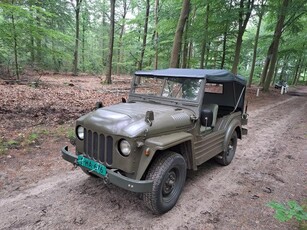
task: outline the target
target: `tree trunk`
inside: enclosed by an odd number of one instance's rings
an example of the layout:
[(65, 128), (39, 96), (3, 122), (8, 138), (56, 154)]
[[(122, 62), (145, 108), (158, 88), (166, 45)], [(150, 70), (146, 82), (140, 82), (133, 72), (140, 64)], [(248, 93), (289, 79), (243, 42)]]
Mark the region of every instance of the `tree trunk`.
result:
[(271, 85), (272, 87), (274, 83), (277, 75), (278, 64), (277, 66), (276, 64), (275, 68), (275, 72), (273, 77), (273, 81), (272, 81)]
[(189, 46), (188, 36), (189, 20), (189, 19), (188, 17), (186, 24), (185, 23), (184, 36), (183, 34), (184, 39), (183, 43), (182, 58), (182, 63), (181, 67), (183, 68), (187, 68), (188, 51), (188, 44)]
[(173, 46), (172, 50), (170, 63), (170, 67), (174, 68), (178, 68), (179, 64), (179, 60), (181, 47), (183, 31), (185, 26), (186, 21), (188, 17), (190, 5), (190, 0), (183, 0), (182, 5), (181, 13), (178, 22), (175, 35), (174, 38)]
[(205, 57), (206, 51), (205, 53), (206, 49), (206, 42), (204, 39), (202, 43), (201, 54), (200, 65), (200, 69), (204, 69), (204, 65)]
[(30, 51), (31, 61), (31, 65), (33, 66), (35, 61), (35, 57), (34, 44), (34, 39), (33, 34), (31, 31), (30, 40), (31, 46)]
[(295, 70), (293, 79), (292, 84), (295, 85), (297, 84), (300, 73), (298, 72), (300, 72), (300, 68), (302, 61), (302, 55), (297, 62), (296, 67), (295, 65)]
[[(303, 58), (300, 63), (299, 69), (297, 74), (297, 78), (295, 82), (295, 85), (297, 85), (300, 78), (303, 67), (304, 61), (305, 63), (305, 58), (304, 57), (300, 57)], [(305, 80), (305, 77), (304, 78)]]
[(78, 60), (79, 42), (79, 35), (80, 15), (80, 9), (82, 0), (76, 0), (75, 15), (76, 25), (75, 42), (74, 56), (73, 67), (73, 75), (76, 76), (78, 75)]
[(210, 7), (209, 2), (207, 2), (206, 9), (205, 26), (204, 37), (202, 45), (201, 53), (200, 68), (203, 69), (204, 67), (204, 65), (206, 50), (208, 38), (208, 31), (209, 17), (209, 13)]
[(85, 15), (83, 16), (82, 25), (82, 55), (81, 53), (82, 59), (82, 71), (85, 72), (85, 30), (86, 32), (85, 23)]
[[(20, 80), (19, 71), (18, 54), (18, 49), (17, 36), (16, 31), (15, 20), (13, 12), (11, 14), (11, 18), (13, 30), (13, 43), (14, 57), (15, 65), (16, 81), (19, 82)], [(12, 4), (14, 4), (14, 0), (12, 0)]]
[(208, 65), (210, 50), (211, 42), (208, 42), (208, 44), (206, 49), (206, 53), (205, 68), (209, 67), (208, 66)]
[[(236, 44), (234, 60), (232, 68), (232, 72), (235, 74), (237, 74), (238, 64), (239, 66), (240, 53), (243, 39), (243, 35), (244, 33), (248, 22), (252, 11), (254, 6), (254, 0), (248, 0), (246, 9), (244, 6), (244, 0), (240, 0), (240, 5), (239, 18), (238, 23), (239, 21), (239, 27), (237, 39)], [(244, 15), (246, 17), (243, 19)]]
[(146, 0), (146, 7), (145, 20), (144, 27), (143, 40), (141, 52), (140, 59), (138, 67), (138, 68), (140, 71), (143, 67), (143, 62), (144, 56), (146, 45), (147, 34), (148, 28), (149, 13), (150, 7), (150, 0)]
[(268, 50), (266, 60), (265, 58), (265, 63), (263, 68), (260, 81), (259, 86), (263, 86), (267, 76), (267, 73), (269, 66), (271, 60), (272, 54), (273, 43), (272, 42)]
[(158, 46), (158, 41), (159, 37), (158, 32), (158, 14), (159, 4), (159, 0), (155, 0), (155, 39), (154, 37), (155, 43), (154, 41), (155, 47), (155, 61), (154, 68), (157, 69), (158, 69), (158, 51), (159, 53)]
[(268, 91), (274, 72), (277, 59), (278, 49), (284, 23), (287, 12), (287, 9), (289, 4), (289, 0), (283, 0), (282, 6), (280, 10), (280, 13), (279, 18), (276, 25), (274, 34), (272, 50), (272, 57), (269, 68), (268, 72), (264, 85), (263, 89), (264, 91)]
[[(283, 59), (283, 63), (281, 71), (279, 78), (279, 80), (282, 80), (283, 78), (283, 74), (284, 76), (285, 71), (288, 61), (289, 55), (286, 55)], [(273, 81), (274, 83), (274, 80)]]
[(228, 25), (226, 25), (225, 28), (225, 30), (223, 34), (223, 43), (222, 54), (221, 67), (219, 68), (224, 69), (224, 65), (226, 56), (226, 49), (227, 37), (228, 29)]
[(105, 36), (105, 32), (104, 30), (106, 27), (107, 26), (105, 12), (106, 14), (105, 0), (103, 0), (102, 3), (103, 6), (102, 11), (102, 29), (101, 33), (102, 41), (101, 39), (102, 53), (102, 65), (104, 70), (104, 66), (105, 68), (107, 64), (106, 60), (107, 58), (106, 59), (106, 54), (105, 49), (107, 41), (106, 42)]
[(127, 1), (125, 0), (123, 0), (123, 11), (122, 18), (123, 22), (121, 26), (120, 34), (119, 39), (118, 51), (117, 60), (117, 75), (120, 75), (121, 71), (120, 64), (121, 66), (122, 56), (122, 50), (123, 36), (125, 29), (127, 10)]
[[(40, 36), (39, 36), (35, 38), (36, 42), (36, 61), (39, 63), (37, 64), (42, 64), (43, 59), (42, 50), (42, 40)], [(36, 19), (37, 27), (41, 27), (41, 18), (38, 16), (36, 16), (35, 19)], [(37, 0), (36, 2), (35, 0), (35, 6), (40, 7), (42, 6), (42, 4), (41, 0)]]
[(193, 54), (193, 42), (190, 40), (188, 48), (188, 55), (187, 64), (187, 68), (190, 68), (191, 58)]
[[(31, 64), (29, 65), (34, 66), (35, 60), (35, 39), (33, 35), (33, 31), (31, 29), (30, 36), (30, 45), (31, 43), (30, 52), (30, 58)], [(36, 13), (33, 9), (33, 6), (35, 2), (31, 1), (29, 1), (29, 4), (30, 10), (32, 13), (31, 17), (35, 18)]]
[(190, 18), (188, 15), (188, 18), (186, 22), (184, 34), (184, 44), (183, 53), (182, 64), (182, 68), (189, 68), (190, 66), (190, 62), (192, 54), (193, 46), (192, 39), (188, 37), (189, 33), (189, 29), (191, 24), (192, 26), (194, 22), (197, 9), (197, 7), (194, 7), (192, 16)]
[(112, 82), (111, 76), (112, 74), (112, 63), (113, 55), (114, 37), (114, 30), (115, 24), (114, 20), (115, 16), (115, 0), (110, 0), (111, 7), (110, 26), (109, 43), (109, 48), (108, 63), (108, 67), (106, 75), (105, 83), (107, 84), (111, 84)]
[(263, 9), (261, 9), (259, 15), (259, 19), (257, 27), (257, 31), (256, 31), (254, 47), (253, 52), (253, 56), (251, 69), (248, 83), (248, 87), (251, 87), (252, 82), (254, 73), (255, 65), (256, 64), (257, 52), (259, 37), (260, 30), (262, 21), (263, 13)]
[(217, 63), (218, 49), (218, 45), (215, 49), (217, 50), (214, 51), (213, 64), (213, 68), (216, 69), (217, 67)]

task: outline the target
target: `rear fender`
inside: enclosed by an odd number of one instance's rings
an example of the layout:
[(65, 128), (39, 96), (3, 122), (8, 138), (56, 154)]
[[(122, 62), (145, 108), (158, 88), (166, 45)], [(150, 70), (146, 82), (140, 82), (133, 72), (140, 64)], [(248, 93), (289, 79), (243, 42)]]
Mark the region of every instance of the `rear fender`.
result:
[(223, 145), (224, 147), (224, 151), (227, 151), (228, 142), (229, 142), (234, 131), (237, 132), (237, 135), (240, 140), (242, 136), (242, 130), (240, 121), (237, 119), (233, 119), (228, 126), (227, 131), (226, 129), (225, 137)]
[[(192, 143), (193, 136), (189, 133), (184, 132), (181, 132), (177, 133), (156, 137), (153, 137), (146, 140), (145, 143), (142, 153), (137, 172), (136, 179), (141, 179), (153, 159), (156, 155), (161, 153), (161, 151), (169, 149), (175, 146), (181, 145), (181, 144), (185, 142), (187, 143)], [(190, 154), (184, 155), (184, 156), (187, 161), (187, 164), (189, 164), (191, 160), (189, 156), (186, 156)], [(149, 151), (149, 155), (147, 156), (144, 151)], [(192, 145), (190, 144), (191, 149)]]

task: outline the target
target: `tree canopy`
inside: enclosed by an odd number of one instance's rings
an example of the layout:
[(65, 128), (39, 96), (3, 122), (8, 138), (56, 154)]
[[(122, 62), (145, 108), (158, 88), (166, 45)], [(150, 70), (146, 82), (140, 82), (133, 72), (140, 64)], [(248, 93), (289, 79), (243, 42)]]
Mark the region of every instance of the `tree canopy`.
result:
[(144, 1), (134, 0), (64, 0), (2, 0), (0, 4), (0, 75), (14, 77), (18, 80), (21, 73), (27, 68), (35, 68), (60, 72), (67, 72), (77, 75), (81, 72), (111, 76), (111, 74), (130, 74), (139, 69), (149, 69), (173, 67), (191, 68), (226, 69), (244, 76), (249, 77), (249, 83), (261, 84), (266, 91), (273, 82), (279, 79), (287, 80), (291, 85), (306, 81), (307, 61), (306, 40), (307, 28), (307, 3), (303, 0), (204, 0), (148, 0)]

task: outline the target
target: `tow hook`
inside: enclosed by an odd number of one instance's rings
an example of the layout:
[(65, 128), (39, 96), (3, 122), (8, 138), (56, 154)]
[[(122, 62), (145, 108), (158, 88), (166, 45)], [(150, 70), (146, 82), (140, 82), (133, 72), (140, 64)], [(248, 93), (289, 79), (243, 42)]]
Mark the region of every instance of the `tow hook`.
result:
[(103, 176), (103, 183), (107, 185), (110, 184), (109, 179), (106, 175), (104, 178)]

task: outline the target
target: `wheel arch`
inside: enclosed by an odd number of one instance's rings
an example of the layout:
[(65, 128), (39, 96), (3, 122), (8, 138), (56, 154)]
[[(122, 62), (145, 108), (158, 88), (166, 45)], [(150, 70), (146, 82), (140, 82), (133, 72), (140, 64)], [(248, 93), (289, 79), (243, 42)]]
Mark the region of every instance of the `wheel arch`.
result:
[[(159, 157), (159, 155), (164, 153), (165, 152), (169, 151), (177, 153), (183, 156), (187, 164), (187, 168), (190, 169), (194, 168), (193, 167), (192, 160), (192, 142), (193, 141), (189, 140), (178, 144), (162, 150), (157, 150), (154, 155), (152, 161), (151, 159), (151, 164), (155, 158)], [(150, 166), (151, 165), (147, 166), (150, 167)]]
[(237, 133), (237, 137), (240, 139), (242, 139), (242, 129), (240, 121), (239, 121), (236, 119), (234, 120), (229, 124), (225, 134), (224, 144), (224, 148), (226, 151), (227, 144), (231, 138), (233, 132), (236, 132)]
[[(151, 165), (154, 160), (162, 154), (167, 151), (175, 152), (183, 156), (185, 160), (187, 165), (187, 169), (193, 169), (193, 153), (192, 136), (190, 133), (186, 133), (180, 136), (176, 135), (172, 136), (172, 135), (157, 137), (146, 140), (145, 144), (151, 151), (150, 156), (146, 156), (142, 154), (139, 166), (136, 177), (138, 179), (143, 179)], [(159, 137), (160, 142), (156, 141)], [(174, 140), (170, 140), (169, 137), (172, 139)]]
[(235, 129), (235, 130), (237, 134), (238, 139), (242, 139), (242, 128), (239, 126), (238, 125)]

